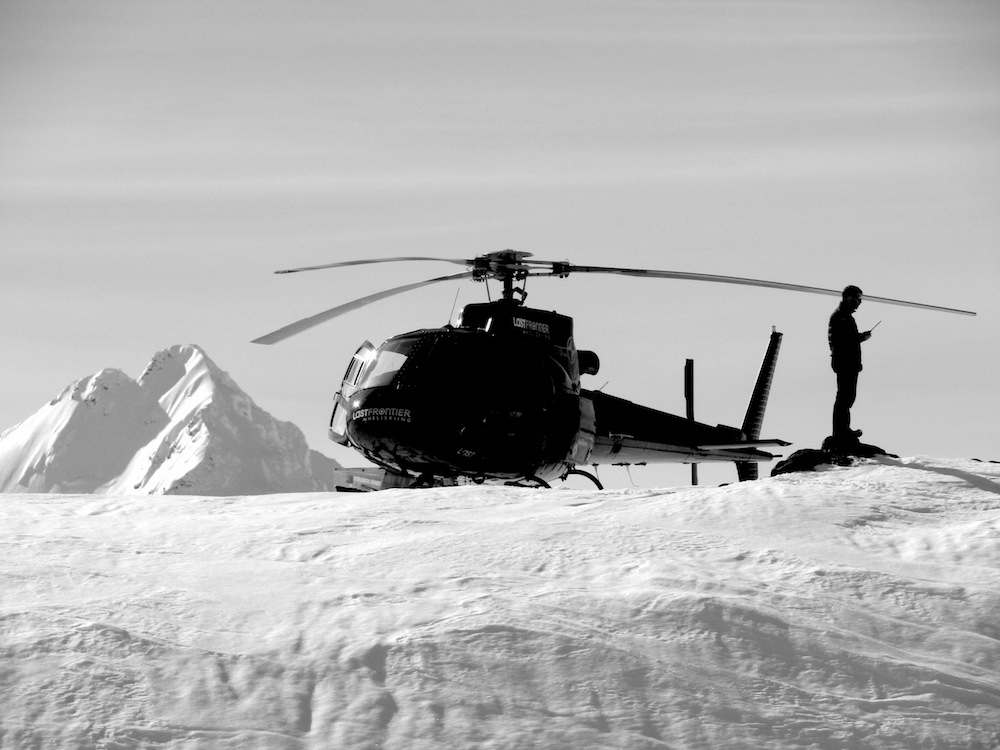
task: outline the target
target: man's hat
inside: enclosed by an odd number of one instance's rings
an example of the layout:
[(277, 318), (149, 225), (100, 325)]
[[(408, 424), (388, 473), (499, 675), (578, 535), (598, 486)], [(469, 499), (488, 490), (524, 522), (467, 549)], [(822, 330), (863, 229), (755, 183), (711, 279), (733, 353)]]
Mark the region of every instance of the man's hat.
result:
[(845, 287), (842, 293), (842, 298), (846, 299), (847, 298), (853, 296), (861, 297), (863, 293), (861, 289), (854, 285), (850, 285)]

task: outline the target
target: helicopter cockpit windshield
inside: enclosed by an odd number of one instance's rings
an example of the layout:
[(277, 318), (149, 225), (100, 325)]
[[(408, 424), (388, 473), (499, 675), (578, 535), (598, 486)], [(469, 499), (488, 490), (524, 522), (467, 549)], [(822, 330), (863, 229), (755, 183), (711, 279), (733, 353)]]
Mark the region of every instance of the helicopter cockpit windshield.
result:
[(374, 360), (366, 367), (359, 384), (360, 389), (373, 388), (390, 384), (396, 374), (403, 366), (415, 342), (413, 338), (391, 340), (379, 348)]

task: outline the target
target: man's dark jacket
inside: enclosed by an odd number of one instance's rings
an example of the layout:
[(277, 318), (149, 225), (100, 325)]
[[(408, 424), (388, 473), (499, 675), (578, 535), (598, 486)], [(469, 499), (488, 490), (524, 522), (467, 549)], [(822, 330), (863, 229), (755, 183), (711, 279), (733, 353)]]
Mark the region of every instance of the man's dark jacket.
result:
[(861, 337), (852, 313), (839, 306), (830, 317), (828, 332), (828, 338), (831, 354), (831, 364), (834, 371), (839, 372), (858, 372), (862, 371), (861, 354)]

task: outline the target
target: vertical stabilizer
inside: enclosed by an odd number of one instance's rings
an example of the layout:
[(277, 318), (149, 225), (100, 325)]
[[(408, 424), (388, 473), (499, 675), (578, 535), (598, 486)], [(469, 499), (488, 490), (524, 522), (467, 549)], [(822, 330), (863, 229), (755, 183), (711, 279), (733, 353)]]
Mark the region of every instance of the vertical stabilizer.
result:
[[(745, 439), (753, 441), (759, 439), (762, 424), (769, 394), (776, 366), (782, 335), (773, 328), (769, 343), (744, 420), (742, 427)], [(749, 462), (736, 462), (737, 470), (740, 481), (758, 479), (758, 464)]]

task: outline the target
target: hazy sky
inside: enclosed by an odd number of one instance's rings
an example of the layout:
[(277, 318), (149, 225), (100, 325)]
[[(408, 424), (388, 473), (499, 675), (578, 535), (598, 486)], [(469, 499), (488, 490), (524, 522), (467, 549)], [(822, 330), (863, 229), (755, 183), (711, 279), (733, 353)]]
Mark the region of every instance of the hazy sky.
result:
[[(188, 2), (0, 0), (0, 310), (6, 358), (0, 373), (0, 430), (18, 423), (81, 376), (114, 366), (137, 378), (155, 351), (177, 343), (199, 343), (264, 409), (303, 428), (312, 446), (350, 466), (357, 458), (324, 438), (331, 400), (350, 356), (360, 341), (447, 322), (455, 305), (485, 299), (484, 287), (470, 283), (434, 287), (374, 306), (270, 348), (248, 342), (288, 322), (380, 289), (456, 271), (451, 265), (415, 264), (274, 277), (275, 268), (402, 254), (466, 257), (510, 247), (552, 260), (749, 276), (833, 288), (855, 282), (868, 293), (977, 310), (975, 319), (869, 304), (856, 315), (862, 328), (884, 321), (867, 345), (855, 420), (869, 440), (895, 453), (1000, 459), (1000, 210), (1000, 4), (989, 0), (465, 2)], [(603, 369), (587, 386), (683, 414), (683, 360), (696, 359), (696, 416), (707, 422), (739, 425), (773, 324), (786, 334), (763, 433), (815, 448), (828, 432), (834, 387), (824, 334), (834, 298), (686, 282), (587, 277), (531, 282), (529, 303), (575, 316), (577, 343), (600, 353)], [(687, 468), (633, 470), (639, 484), (683, 483)], [(609, 484), (629, 481), (622, 471), (604, 471)]]

